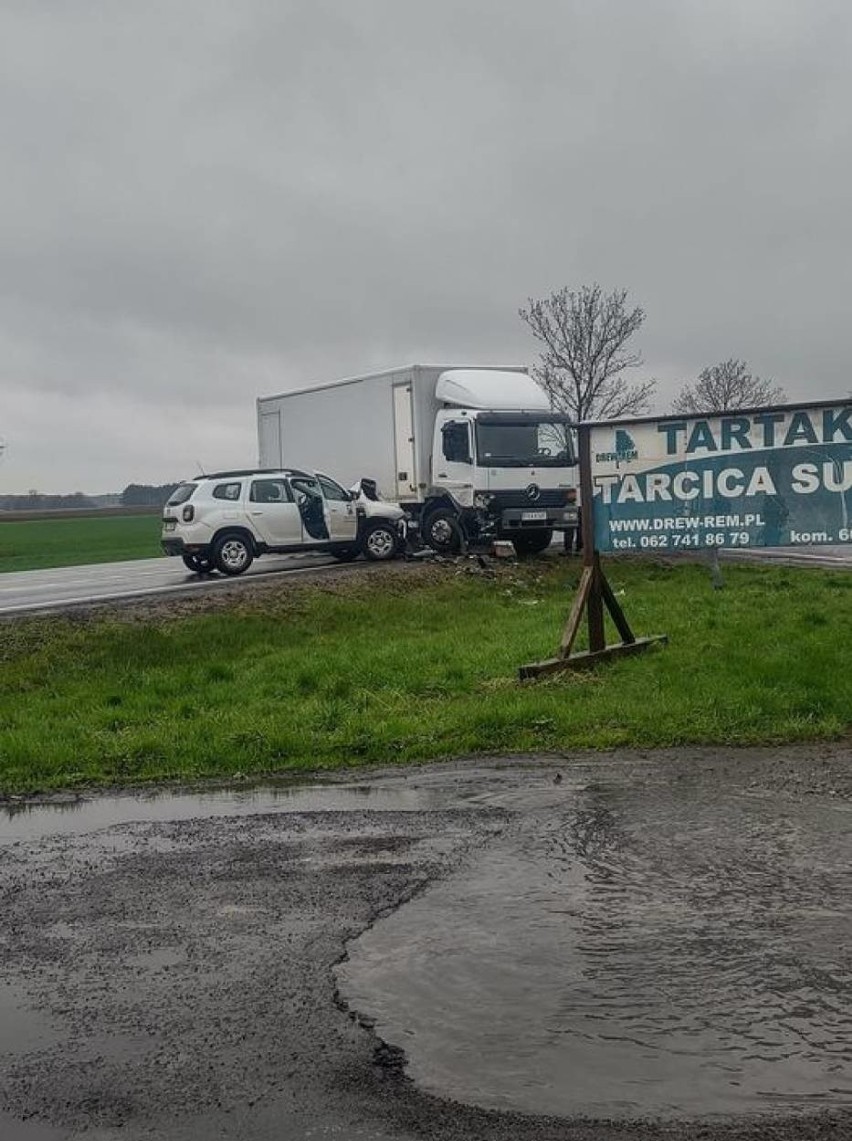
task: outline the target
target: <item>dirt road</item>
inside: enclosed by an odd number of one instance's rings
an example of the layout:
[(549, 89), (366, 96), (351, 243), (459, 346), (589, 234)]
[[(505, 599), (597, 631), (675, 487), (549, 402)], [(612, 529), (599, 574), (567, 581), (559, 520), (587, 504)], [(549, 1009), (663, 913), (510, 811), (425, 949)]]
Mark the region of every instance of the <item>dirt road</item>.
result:
[(701, 1138), (839, 1138), (852, 1134), (852, 839), (852, 766), (846, 745), (771, 750), (699, 750), (439, 765), (370, 775), (312, 788), (201, 790), (190, 796), (114, 796), (44, 808), (18, 803), (0, 818), (0, 1133), (3, 1141), (267, 1139), (348, 1138), (401, 1141)]

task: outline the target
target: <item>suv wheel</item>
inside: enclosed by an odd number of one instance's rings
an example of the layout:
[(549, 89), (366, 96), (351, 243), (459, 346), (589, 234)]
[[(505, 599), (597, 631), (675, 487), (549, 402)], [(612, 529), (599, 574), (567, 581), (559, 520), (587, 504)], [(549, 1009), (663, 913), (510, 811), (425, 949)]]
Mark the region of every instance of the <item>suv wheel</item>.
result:
[(512, 543), (518, 556), (541, 553), (547, 549), (552, 542), (553, 534), (552, 528), (521, 532), (512, 538)]
[(213, 562), (216, 568), (225, 575), (236, 576), (247, 570), (253, 561), (253, 554), (249, 541), (241, 534), (230, 533), (220, 536), (213, 545)]
[(336, 560), (342, 562), (350, 562), (357, 558), (358, 554), (360, 553), (358, 548), (354, 546), (338, 547), (330, 549), (329, 554)]
[(191, 571), (195, 573), (208, 573), (214, 569), (212, 560), (209, 556), (191, 553), (181, 556), (185, 566)]
[(395, 527), (391, 524), (383, 522), (374, 522), (368, 526), (363, 537), (362, 546), (366, 558), (371, 561), (386, 561), (395, 557), (399, 548), (399, 537)]

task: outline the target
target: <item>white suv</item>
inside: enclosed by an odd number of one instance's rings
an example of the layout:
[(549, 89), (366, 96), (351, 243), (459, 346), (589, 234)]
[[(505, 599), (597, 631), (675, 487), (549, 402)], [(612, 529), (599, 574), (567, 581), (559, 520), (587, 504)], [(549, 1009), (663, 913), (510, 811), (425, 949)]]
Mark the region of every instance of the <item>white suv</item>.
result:
[(354, 491), (347, 491), (327, 475), (292, 469), (218, 472), (178, 484), (163, 511), (162, 547), (167, 555), (180, 556), (189, 569), (200, 573), (215, 569), (229, 576), (242, 574), (257, 556), (268, 552), (325, 551), (340, 561), (350, 561), (362, 553), (370, 560), (381, 561), (394, 558), (405, 544), (405, 513), (398, 505), (379, 500), (370, 481), (364, 480)]

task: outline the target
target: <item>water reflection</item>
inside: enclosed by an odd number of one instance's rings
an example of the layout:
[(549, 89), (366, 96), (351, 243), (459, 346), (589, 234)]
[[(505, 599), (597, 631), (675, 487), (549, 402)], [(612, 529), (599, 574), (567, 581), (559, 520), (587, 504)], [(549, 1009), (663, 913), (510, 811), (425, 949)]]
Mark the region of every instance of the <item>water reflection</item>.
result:
[(121, 824), (148, 822), (169, 822), (217, 816), (245, 816), (273, 812), (349, 811), (359, 808), (381, 811), (416, 811), (433, 804), (434, 797), (426, 790), (410, 786), (378, 787), (366, 784), (324, 784), (297, 785), (292, 783), (231, 787), (198, 793), (186, 792), (162, 792), (65, 798), (40, 803), (29, 801), (11, 801), (0, 806), (0, 843), (16, 840), (31, 840), (50, 835), (81, 834)]
[(528, 829), (489, 852), (467, 874), (440, 885), (363, 936), (340, 971), (341, 989), (354, 1007), (378, 1018), (378, 1033), (407, 1051), (412, 1076), (435, 1091), (490, 1106), (560, 1114), (671, 1116), (748, 1113), (852, 1104), (852, 904), (849, 893), (852, 858), (847, 815), (827, 804), (783, 812), (774, 802), (729, 794), (710, 799), (691, 790), (590, 786), (558, 810), (539, 814)]

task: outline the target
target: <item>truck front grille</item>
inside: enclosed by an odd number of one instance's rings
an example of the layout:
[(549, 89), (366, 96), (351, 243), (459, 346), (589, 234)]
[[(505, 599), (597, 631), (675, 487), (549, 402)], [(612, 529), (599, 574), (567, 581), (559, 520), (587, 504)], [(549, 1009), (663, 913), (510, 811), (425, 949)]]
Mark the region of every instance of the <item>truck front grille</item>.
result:
[(537, 498), (531, 499), (524, 490), (500, 491), (491, 492), (493, 504), (501, 510), (509, 508), (518, 508), (530, 510), (564, 507), (567, 501), (567, 489), (545, 489), (541, 488)]

